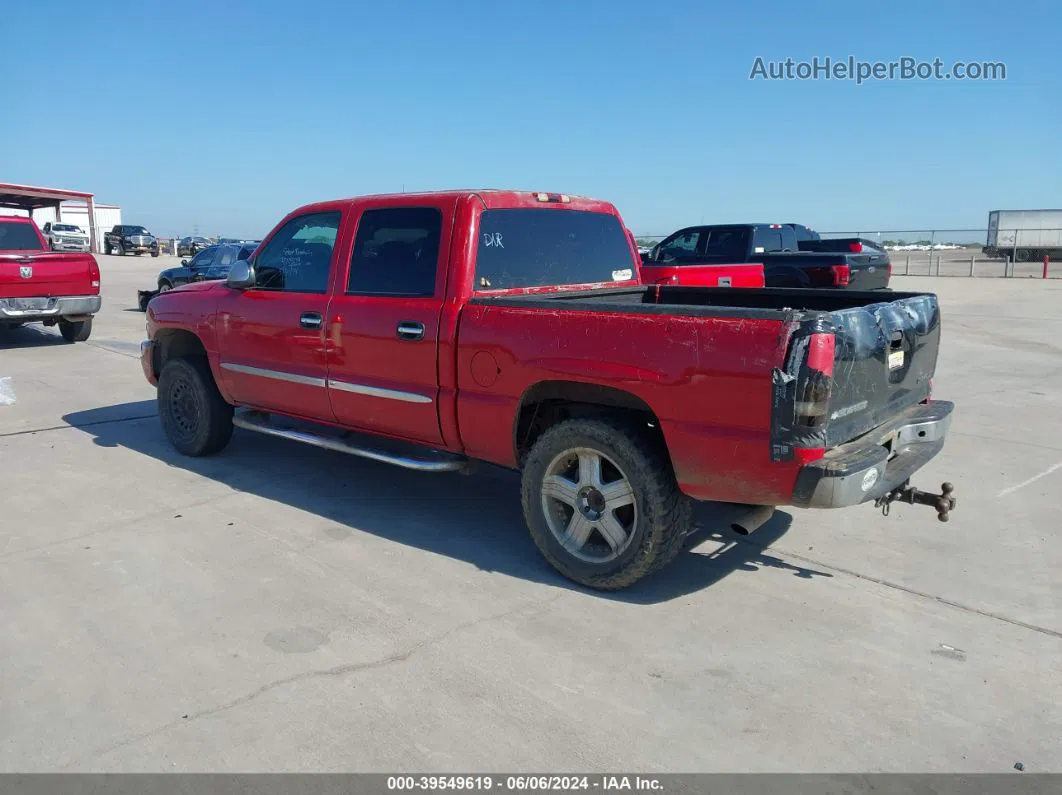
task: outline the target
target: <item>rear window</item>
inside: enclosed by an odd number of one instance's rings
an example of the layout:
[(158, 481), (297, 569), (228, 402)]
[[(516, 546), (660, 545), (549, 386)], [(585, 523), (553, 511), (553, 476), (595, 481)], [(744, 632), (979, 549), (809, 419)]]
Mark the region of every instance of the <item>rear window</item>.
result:
[(0, 251), (39, 251), (43, 250), (40, 240), (33, 227), (29, 223), (15, 222), (0, 222)]
[(484, 290), (541, 287), (620, 281), (635, 279), (633, 256), (625, 230), (616, 216), (604, 213), (543, 208), (539, 209), (500, 209), (484, 211), (481, 217), (476, 262), (476, 288)]

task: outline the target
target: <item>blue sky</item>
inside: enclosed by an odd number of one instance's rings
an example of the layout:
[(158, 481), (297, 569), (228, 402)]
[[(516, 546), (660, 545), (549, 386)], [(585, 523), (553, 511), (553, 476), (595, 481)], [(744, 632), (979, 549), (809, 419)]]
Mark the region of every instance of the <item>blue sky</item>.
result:
[[(160, 234), (200, 232), (260, 236), (294, 206), (310, 201), (374, 192), (455, 187), (512, 187), (592, 195), (614, 201), (638, 234), (662, 234), (687, 223), (780, 220), (803, 222), (824, 231), (983, 227), (990, 208), (1062, 207), (1062, 64), (1051, 42), (1062, 27), (1062, 2), (828, 2), (767, 0), (737, 4), (608, 0), (529, 0), (525, 2), (276, 0), (136, 0), (7, 0), (0, 12), (0, 180), (94, 191), (99, 201), (121, 204), (126, 222), (144, 223)], [(754, 59), (849, 57), (865, 60), (1005, 61), (1006, 81), (772, 82), (748, 80)]]

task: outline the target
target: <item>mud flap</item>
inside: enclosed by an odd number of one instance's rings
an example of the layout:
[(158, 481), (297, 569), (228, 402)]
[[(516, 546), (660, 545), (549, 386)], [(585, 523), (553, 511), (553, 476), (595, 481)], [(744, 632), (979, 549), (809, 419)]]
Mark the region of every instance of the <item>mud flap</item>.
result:
[(925, 492), (911, 486), (909, 480), (903, 484), (875, 501), (875, 507), (880, 507), (884, 516), (888, 516), (891, 503), (896, 502), (925, 505), (932, 507), (938, 512), (938, 521), (947, 522), (950, 518), (950, 512), (956, 508), (956, 499), (953, 495), (954, 487), (949, 481), (942, 484), (940, 494)]

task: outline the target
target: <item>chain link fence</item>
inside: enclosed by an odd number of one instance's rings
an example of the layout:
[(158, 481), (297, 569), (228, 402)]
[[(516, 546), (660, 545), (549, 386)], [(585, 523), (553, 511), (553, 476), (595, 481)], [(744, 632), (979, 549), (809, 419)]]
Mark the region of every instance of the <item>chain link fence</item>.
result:
[[(861, 238), (883, 248), (889, 253), (894, 275), (1014, 278), (1046, 278), (1062, 278), (1062, 229), (1008, 230), (995, 230), (992, 246), (988, 245), (989, 229), (954, 229), (874, 230), (818, 232), (823, 239)], [(664, 239), (666, 235), (635, 235), (641, 251), (647, 251)]]

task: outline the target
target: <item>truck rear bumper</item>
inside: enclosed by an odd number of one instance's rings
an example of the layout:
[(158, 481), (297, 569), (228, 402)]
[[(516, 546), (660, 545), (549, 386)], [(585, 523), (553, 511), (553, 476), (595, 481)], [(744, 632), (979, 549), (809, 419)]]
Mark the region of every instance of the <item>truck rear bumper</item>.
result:
[(17, 298), (0, 299), (0, 319), (22, 322), (30, 322), (60, 317), (88, 317), (97, 313), (101, 306), (101, 296), (75, 296), (53, 297)]
[(829, 451), (824, 457), (801, 468), (794, 491), (793, 504), (800, 507), (813, 508), (833, 508), (851, 506), (878, 499), (903, 486), (913, 474), (941, 451), (950, 425), (954, 404), (947, 401), (933, 401), (912, 407), (894, 419), (859, 438)]

